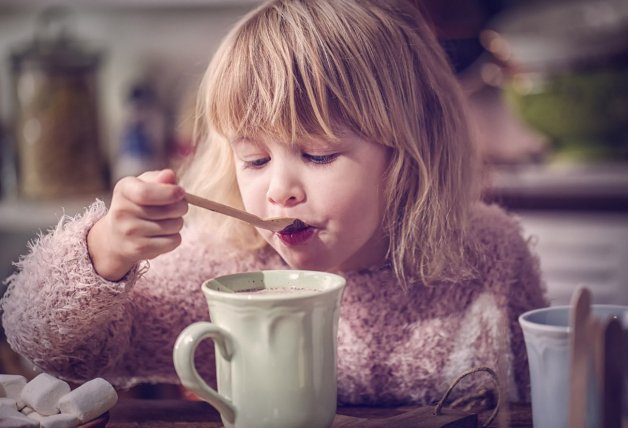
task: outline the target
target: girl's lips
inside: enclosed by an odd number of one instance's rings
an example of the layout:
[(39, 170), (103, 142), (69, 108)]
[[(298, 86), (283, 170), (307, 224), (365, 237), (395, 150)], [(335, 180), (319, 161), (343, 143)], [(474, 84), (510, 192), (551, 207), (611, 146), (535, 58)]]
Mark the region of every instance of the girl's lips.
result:
[(313, 227), (307, 226), (307, 227), (292, 231), (288, 233), (282, 232), (277, 233), (280, 240), (286, 245), (291, 246), (295, 246), (303, 243), (313, 236), (315, 230)]

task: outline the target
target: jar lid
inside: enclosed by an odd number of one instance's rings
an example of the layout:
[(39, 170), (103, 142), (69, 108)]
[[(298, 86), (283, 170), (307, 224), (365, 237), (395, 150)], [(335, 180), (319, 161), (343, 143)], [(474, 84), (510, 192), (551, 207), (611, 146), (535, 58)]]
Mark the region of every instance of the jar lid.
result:
[(45, 9), (38, 17), (37, 26), (33, 39), (15, 48), (11, 53), (11, 60), (14, 70), (25, 68), (59, 69), (69, 71), (73, 70), (80, 71), (96, 67), (100, 59), (100, 53), (88, 49), (78, 40), (74, 37), (68, 29), (67, 21), (69, 16), (67, 9), (57, 8)]

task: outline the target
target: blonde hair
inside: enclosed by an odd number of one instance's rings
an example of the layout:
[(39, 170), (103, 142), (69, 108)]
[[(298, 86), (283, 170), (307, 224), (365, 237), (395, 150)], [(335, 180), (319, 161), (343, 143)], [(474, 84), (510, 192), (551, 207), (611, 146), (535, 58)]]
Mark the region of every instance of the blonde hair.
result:
[[(392, 155), (386, 178), (386, 210), (382, 224), (389, 238), (388, 260), (403, 285), (420, 280), (426, 284), (448, 280), (469, 272), (465, 257), (465, 235), (469, 206), (478, 198), (475, 183), (475, 153), (459, 87), (442, 50), (417, 8), (403, 0), (273, 0), (265, 3), (245, 16), (226, 37), (211, 62), (204, 77), (198, 101), (197, 146), (193, 159), (182, 177), (182, 182), (196, 192), (234, 206), (242, 207), (228, 140), (237, 136), (273, 135), (289, 143), (311, 133), (334, 141), (339, 124), (367, 139), (390, 147)], [(236, 220), (216, 216), (212, 221), (213, 230), (237, 239), (237, 245), (247, 248), (260, 248), (266, 244), (253, 228)]]

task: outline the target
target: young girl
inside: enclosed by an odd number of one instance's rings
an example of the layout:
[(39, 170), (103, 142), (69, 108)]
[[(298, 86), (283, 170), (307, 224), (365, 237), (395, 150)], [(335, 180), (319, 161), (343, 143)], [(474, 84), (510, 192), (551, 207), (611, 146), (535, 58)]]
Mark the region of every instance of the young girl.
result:
[[(118, 181), (108, 210), (99, 200), (76, 218), (66, 219), (32, 246), (30, 254), (21, 260), (2, 303), (4, 328), (10, 345), (44, 370), (75, 382), (101, 375), (122, 388), (142, 382), (178, 383), (172, 361), (172, 346), (182, 328), (209, 315), (199, 287), (204, 280), (223, 274), (264, 269), (295, 268), (337, 272), (347, 277), (338, 336), (338, 395), (340, 403), (371, 404), (429, 403), (439, 398), (453, 379), (468, 369), (482, 365), (503, 368), (511, 400), (528, 398), (528, 372), (524, 345), (517, 318), (522, 312), (545, 304), (536, 263), (516, 223), (499, 208), (478, 203), (475, 160), (461, 94), (441, 49), (417, 10), (402, 0), (271, 0), (247, 15), (228, 35), (208, 67), (199, 97), (198, 147), (180, 179), (169, 169)], [(183, 189), (266, 217), (285, 216), (300, 218), (308, 226), (291, 234), (271, 233), (219, 215), (199, 211), (187, 213)], [(213, 347), (208, 340), (202, 350), (207, 361), (213, 361)], [(209, 383), (215, 381), (211, 364), (204, 364)]]

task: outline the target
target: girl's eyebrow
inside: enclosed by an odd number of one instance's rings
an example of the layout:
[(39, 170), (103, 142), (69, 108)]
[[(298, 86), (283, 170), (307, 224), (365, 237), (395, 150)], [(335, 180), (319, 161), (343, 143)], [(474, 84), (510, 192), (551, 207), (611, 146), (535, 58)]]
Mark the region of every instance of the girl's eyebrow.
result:
[(260, 141), (246, 137), (237, 137), (229, 141), (232, 146), (239, 146), (249, 144), (247, 145), (261, 146), (262, 144)]
[[(292, 143), (292, 147), (301, 150), (324, 150), (337, 149), (341, 147), (346, 146), (346, 142), (341, 139), (333, 141), (317, 136), (310, 136), (306, 138), (299, 139)], [(253, 138), (242, 136), (233, 138), (229, 142), (233, 148), (247, 145), (262, 148), (265, 146), (264, 139)]]
[(297, 146), (301, 148), (318, 149), (337, 149), (341, 147), (346, 146), (346, 142), (341, 139), (335, 140), (334, 141), (320, 137), (313, 137), (315, 138), (310, 138), (297, 142)]
[(241, 144), (250, 141), (245, 137), (235, 137), (237, 138), (230, 139), (229, 142), (230, 144), (235, 145)]

